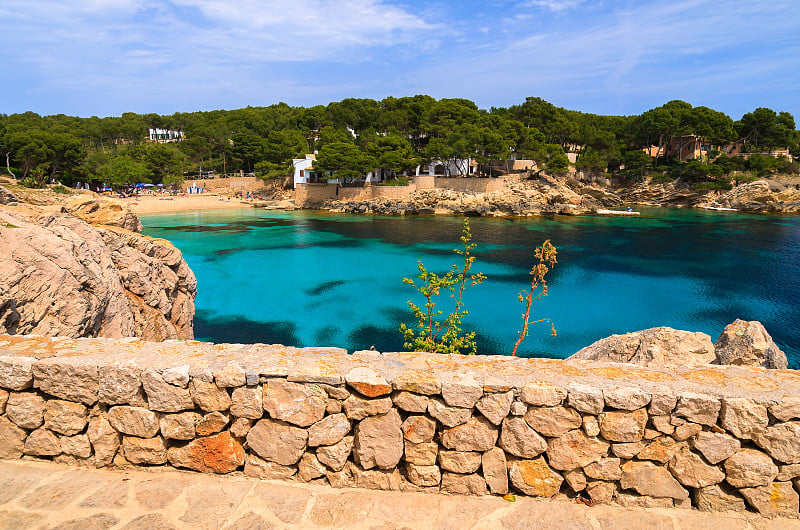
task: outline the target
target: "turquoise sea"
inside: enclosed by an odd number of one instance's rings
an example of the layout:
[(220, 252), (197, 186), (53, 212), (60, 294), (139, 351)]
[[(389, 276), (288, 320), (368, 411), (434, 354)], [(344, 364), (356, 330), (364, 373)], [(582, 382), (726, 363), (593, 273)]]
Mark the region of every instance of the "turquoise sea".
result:
[[(790, 359), (790, 367), (800, 368), (800, 217), (755, 215), (644, 207), (640, 218), (576, 217), (563, 216), (529, 219), (470, 218), (478, 259), (473, 270), (484, 272), (490, 279), (467, 292), (466, 328), (477, 331), (480, 354), (508, 354), (517, 338), (523, 309), (516, 294), (528, 284), (533, 248), (548, 237), (558, 248), (559, 262), (549, 276), (550, 296), (534, 304), (532, 318), (551, 317), (559, 333), (551, 338), (548, 324), (535, 325), (519, 350), (523, 356), (565, 357), (607, 335), (661, 326), (705, 332), (715, 340), (726, 325), (737, 318), (761, 321)], [(416, 276), (418, 259), (431, 270), (443, 273), (457, 259), (453, 253), (464, 221), (456, 217), (390, 217), (242, 209), (142, 216), (146, 234), (171, 240), (182, 252), (199, 279), (194, 332), (198, 339), (217, 342), (272, 343), (301, 346), (337, 346), (353, 350), (374, 347), (382, 351), (402, 350), (399, 323), (412, 323), (406, 301), (424, 302), (401, 278)]]

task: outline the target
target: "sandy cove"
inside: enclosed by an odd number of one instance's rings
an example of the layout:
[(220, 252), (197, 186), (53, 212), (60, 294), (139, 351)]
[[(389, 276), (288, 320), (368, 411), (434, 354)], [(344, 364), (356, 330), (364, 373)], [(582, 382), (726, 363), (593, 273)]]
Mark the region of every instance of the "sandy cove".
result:
[(209, 194), (200, 194), (198, 195), (182, 195), (176, 196), (154, 195), (144, 195), (136, 197), (131, 197), (119, 200), (137, 214), (162, 213), (167, 213), (197, 210), (243, 208), (250, 208), (252, 204), (239, 199)]

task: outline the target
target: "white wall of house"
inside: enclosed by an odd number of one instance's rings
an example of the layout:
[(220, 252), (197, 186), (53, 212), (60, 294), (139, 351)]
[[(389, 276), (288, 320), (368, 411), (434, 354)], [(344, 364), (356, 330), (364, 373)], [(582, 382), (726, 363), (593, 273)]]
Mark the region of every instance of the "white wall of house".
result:
[(457, 159), (444, 161), (438, 160), (434, 160), (427, 164), (417, 166), (415, 173), (418, 176), (432, 176), (437, 175), (441, 176), (462, 175), (473, 175), (477, 167), (472, 159)]
[(297, 186), (297, 184), (304, 184), (309, 182), (309, 181), (315, 174), (311, 168), (315, 159), (315, 155), (308, 154), (304, 159), (293, 159), (294, 172), (293, 183), (293, 188)]

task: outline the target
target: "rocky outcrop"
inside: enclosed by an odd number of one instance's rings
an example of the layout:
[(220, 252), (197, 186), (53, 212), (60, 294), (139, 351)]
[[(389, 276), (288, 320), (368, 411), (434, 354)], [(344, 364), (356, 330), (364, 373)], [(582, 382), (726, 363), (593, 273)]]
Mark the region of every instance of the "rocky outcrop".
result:
[(676, 330), (665, 326), (619, 335), (614, 335), (600, 340), (574, 354), (570, 359), (577, 359), (631, 363), (649, 367), (694, 366), (712, 363), (716, 357), (711, 339), (707, 334)]
[(134, 214), (115, 208), (83, 201), (74, 208), (85, 217), (108, 222), (111, 226), (93, 225), (70, 215), (46, 213), (25, 208), (0, 210), (0, 330), (14, 334), (34, 334), (75, 337), (137, 337), (147, 340), (184, 339), (193, 337), (192, 324), (197, 280), (177, 249), (169, 242), (147, 237), (121, 227), (140, 228)]
[(776, 212), (793, 213), (800, 212), (800, 190), (773, 181), (759, 180), (737, 186), (716, 198), (715, 204), (720, 206), (744, 211), (759, 212)]
[(639, 204), (671, 206), (694, 206), (705, 202), (708, 200), (706, 195), (697, 191), (689, 184), (676, 181), (675, 182), (663, 183), (642, 182), (631, 187), (619, 191), (619, 195), (625, 202)]
[(775, 369), (786, 369), (788, 365), (786, 356), (775, 344), (763, 325), (756, 321), (747, 322), (738, 319), (725, 329), (714, 345), (709, 336), (703, 333), (683, 331), (665, 327), (654, 328), (620, 335), (615, 335), (602, 339), (579, 351), (569, 359), (576, 359), (627, 363), (656, 368), (685, 366), (690, 367), (708, 364), (759, 366)]
[(715, 364), (754, 366), (760, 366), (773, 369), (786, 369), (789, 365), (784, 351), (780, 350), (762, 324), (757, 321), (745, 321), (738, 319), (725, 328), (715, 344), (716, 356)]
[(18, 202), (16, 195), (6, 188), (0, 185), (0, 204), (4, 205)]
[(66, 203), (62, 208), (62, 212), (71, 214), (93, 225), (115, 226), (134, 232), (141, 232), (142, 225), (136, 214), (124, 206), (121, 202), (108, 199), (99, 200), (87, 195), (79, 195)]

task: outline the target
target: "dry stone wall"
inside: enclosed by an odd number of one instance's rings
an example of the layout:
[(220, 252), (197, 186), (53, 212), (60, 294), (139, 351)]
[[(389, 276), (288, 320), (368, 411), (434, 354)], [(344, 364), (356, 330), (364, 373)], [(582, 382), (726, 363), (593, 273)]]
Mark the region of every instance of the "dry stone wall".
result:
[(346, 352), (336, 348), (298, 348), (262, 345), (216, 345), (190, 341), (144, 342), (133, 339), (68, 339), (0, 335), (0, 459), (38, 457), (76, 465), (170, 466), (210, 473), (242, 472), (255, 477), (391, 490), (423, 490), (478, 495), (581, 496), (586, 502), (617, 503), (625, 506), (692, 507), (702, 510), (753, 510), (766, 514), (797, 514), (800, 483), (800, 372), (735, 366), (708, 366), (664, 369), (580, 360), (517, 359), (481, 356), (467, 358), (419, 353)]

